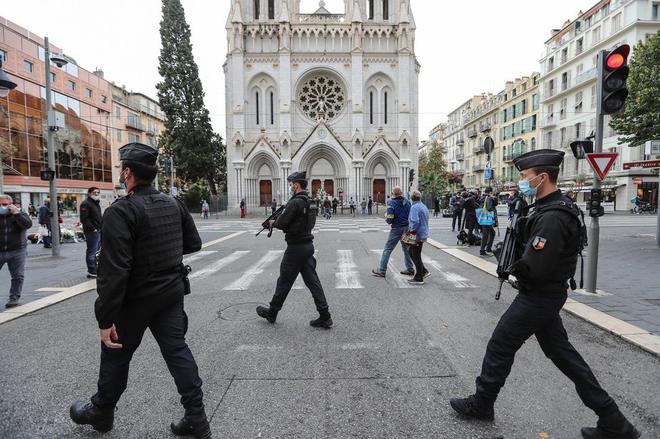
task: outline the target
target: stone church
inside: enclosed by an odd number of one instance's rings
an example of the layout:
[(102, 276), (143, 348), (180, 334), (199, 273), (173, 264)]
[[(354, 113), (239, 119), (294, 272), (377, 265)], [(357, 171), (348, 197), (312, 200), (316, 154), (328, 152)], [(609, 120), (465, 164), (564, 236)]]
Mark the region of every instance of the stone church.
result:
[(409, 187), (409, 171), (418, 166), (418, 76), (420, 67), (414, 49), (416, 27), (409, 0), (344, 0), (344, 10), (339, 13), (328, 12), (322, 0), (314, 13), (300, 13), (300, 0), (232, 0), (232, 6), (227, 22), (228, 54), (224, 70), (226, 78), (227, 168), (229, 203), (237, 205), (243, 199), (251, 207), (267, 205), (274, 199), (281, 203), (287, 201), (287, 176), (293, 171), (306, 171), (313, 195), (323, 189), (327, 194), (348, 202), (350, 198), (360, 201), (371, 196), (376, 201), (384, 202), (394, 186)]

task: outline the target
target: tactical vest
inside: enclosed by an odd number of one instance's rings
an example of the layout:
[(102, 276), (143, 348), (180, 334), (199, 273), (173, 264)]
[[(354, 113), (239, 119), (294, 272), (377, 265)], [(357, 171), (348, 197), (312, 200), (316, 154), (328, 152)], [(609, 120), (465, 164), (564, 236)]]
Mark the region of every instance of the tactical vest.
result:
[(302, 193), (294, 196), (289, 203), (294, 202), (300, 206), (302, 205), (302, 211), (297, 217), (289, 226), (285, 232), (286, 236), (287, 242), (304, 241), (313, 239), (312, 232), (316, 224), (316, 220), (318, 211), (319, 210), (318, 205), (315, 201), (309, 198), (307, 194)]
[(140, 219), (133, 250), (134, 257), (132, 273), (137, 274), (142, 274), (177, 270), (181, 266), (183, 257), (183, 239), (181, 210), (176, 200), (165, 194), (159, 193), (144, 196), (138, 195), (127, 197), (128, 201), (139, 208), (143, 214)]

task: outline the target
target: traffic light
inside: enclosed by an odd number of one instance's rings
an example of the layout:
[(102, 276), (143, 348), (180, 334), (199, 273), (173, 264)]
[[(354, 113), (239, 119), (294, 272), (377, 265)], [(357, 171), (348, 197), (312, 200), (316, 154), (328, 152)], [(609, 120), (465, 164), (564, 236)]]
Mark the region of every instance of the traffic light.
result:
[(629, 93), (626, 86), (626, 82), (630, 72), (627, 61), (630, 51), (630, 46), (624, 44), (609, 52), (602, 52), (599, 69), (599, 76), (601, 91), (601, 98), (599, 106), (599, 113), (607, 115), (621, 112), (624, 108), (625, 102)]
[(586, 159), (587, 154), (593, 153), (594, 145), (592, 141), (586, 140), (588, 141), (575, 141), (569, 144), (576, 159), (580, 160), (581, 159)]
[(604, 216), (604, 209), (602, 206), (602, 189), (591, 189), (591, 196), (589, 201), (587, 205), (588, 207), (590, 217), (600, 217)]

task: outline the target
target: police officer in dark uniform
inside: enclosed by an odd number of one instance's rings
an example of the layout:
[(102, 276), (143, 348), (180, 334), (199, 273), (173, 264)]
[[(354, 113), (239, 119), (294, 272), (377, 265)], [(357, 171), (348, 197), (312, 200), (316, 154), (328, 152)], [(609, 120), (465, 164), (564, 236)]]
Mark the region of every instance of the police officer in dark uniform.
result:
[(536, 150), (521, 156), (513, 162), (522, 175), (519, 185), (523, 196), (536, 197), (534, 208), (525, 225), (520, 256), (511, 269), (519, 284), (519, 293), (498, 323), (488, 344), (480, 375), (476, 381), (476, 393), (464, 399), (451, 399), (450, 404), (461, 416), (493, 421), (495, 401), (509, 374), (516, 354), (526, 340), (535, 335), (545, 355), (574, 383), (579, 396), (585, 405), (594, 411), (599, 417), (596, 428), (582, 428), (582, 436), (589, 439), (638, 438), (640, 434), (621, 412), (615, 402), (600, 385), (589, 367), (569, 341), (559, 313), (567, 300), (568, 281), (573, 279), (580, 249), (581, 227), (577, 206), (559, 191), (556, 184), (564, 152), (550, 150)]
[(74, 423), (91, 425), (95, 430), (103, 432), (111, 430), (113, 426), (115, 407), (126, 387), (131, 358), (138, 347), (147, 328), (151, 331), (174, 379), (186, 414), (182, 420), (170, 426), (175, 435), (191, 435), (198, 438), (212, 438), (203, 403), (202, 383), (195, 360), (185, 341), (188, 320), (184, 310), (184, 295), (190, 292), (187, 276), (189, 269), (182, 264), (183, 255), (199, 251), (201, 247), (201, 240), (191, 216), (183, 204), (176, 199), (161, 193), (151, 186), (158, 170), (155, 165), (158, 153), (154, 148), (134, 142), (120, 149), (121, 171), (120, 181), (125, 183), (128, 195), (117, 200), (105, 211), (102, 228), (104, 240), (99, 260), (95, 313), (100, 329), (102, 345), (98, 390), (89, 403), (78, 401), (71, 406), (70, 415)]
[(318, 319), (311, 321), (310, 325), (314, 327), (329, 329), (333, 324), (323, 289), (316, 271), (312, 231), (315, 225), (318, 206), (308, 195), (306, 173), (295, 172), (288, 177), (290, 199), (283, 212), (276, 221), (271, 221), (271, 229), (276, 228), (284, 231), (287, 245), (280, 267), (280, 275), (277, 282), (276, 290), (269, 308), (259, 306), (256, 314), (274, 324), (278, 315), (298, 275), (301, 274), (306, 286), (310, 289), (317, 309), (320, 315)]

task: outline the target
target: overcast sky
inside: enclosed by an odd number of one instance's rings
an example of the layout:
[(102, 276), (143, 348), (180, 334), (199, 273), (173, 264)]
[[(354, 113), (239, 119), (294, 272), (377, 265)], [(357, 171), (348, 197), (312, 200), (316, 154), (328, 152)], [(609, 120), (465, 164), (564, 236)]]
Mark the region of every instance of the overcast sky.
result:
[[(505, 82), (539, 70), (538, 62), (551, 29), (560, 27), (566, 20), (575, 18), (579, 10), (588, 10), (597, 0), (555, 0), (551, 3), (526, 0), (475, 0), (459, 1), (437, 0), (411, 0), (417, 25), (416, 52), (422, 67), (420, 78), (420, 140), (427, 138), (428, 132), (437, 124), (446, 120), (447, 114), (473, 95), (483, 92), (498, 92), (504, 88)], [(0, 13), (10, 20), (41, 36), (47, 36), (86, 69), (103, 68), (106, 79), (156, 98), (155, 84), (160, 80), (158, 73), (158, 57), (160, 49), (159, 23), (161, 18), (161, 0), (22, 0), (11, 3), (13, 8), (4, 7)], [(225, 24), (231, 0), (182, 0), (192, 35), (193, 48), (206, 95), (205, 99), (215, 129), (225, 137), (224, 80), (222, 69), (226, 54)], [(326, 8), (332, 12), (342, 12), (343, 0), (326, 0)], [(302, 12), (313, 12), (318, 6), (317, 0), (302, 0)], [(5, 7), (11, 2), (3, 1)]]

